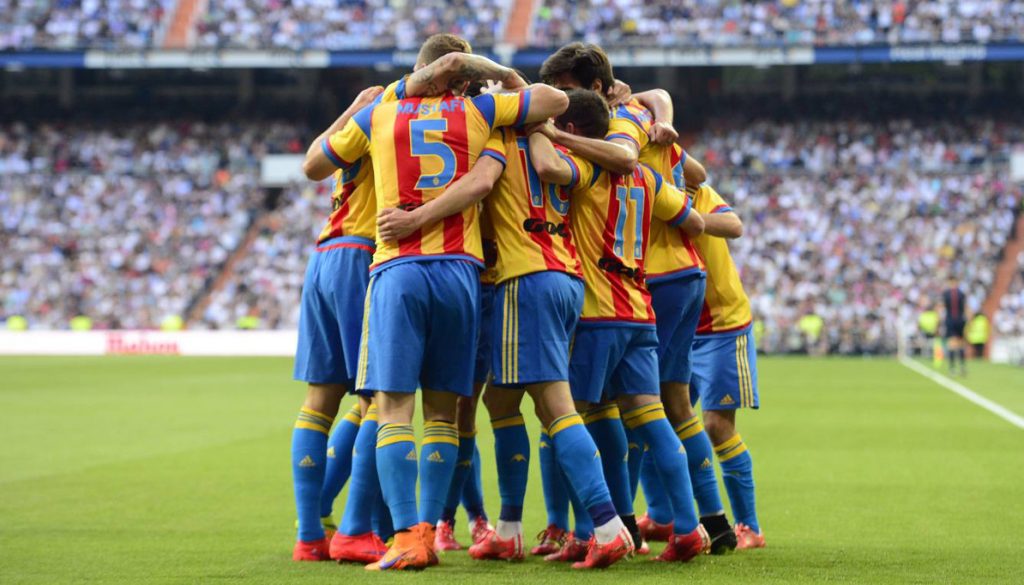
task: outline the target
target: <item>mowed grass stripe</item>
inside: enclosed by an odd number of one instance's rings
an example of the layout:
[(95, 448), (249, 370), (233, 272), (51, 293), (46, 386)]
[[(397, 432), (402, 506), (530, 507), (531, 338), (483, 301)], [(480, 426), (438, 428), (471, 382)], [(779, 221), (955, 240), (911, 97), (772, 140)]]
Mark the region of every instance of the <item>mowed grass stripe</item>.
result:
[[(465, 553), (447, 553), (440, 568), (417, 575), (365, 575), (361, 568), (290, 562), (294, 517), (288, 456), (290, 429), (305, 389), (290, 380), (291, 360), (148, 358), (86, 359), (1, 358), (0, 441), (0, 583), (319, 583), (357, 579), (369, 582), (538, 583), (591, 582), (695, 583), (944, 582), (1013, 582), (1024, 570), (1015, 542), (1024, 529), (1019, 489), (1024, 472), (1011, 455), (1024, 449), (1024, 434), (890, 360), (821, 360), (761, 358), (759, 364), (762, 410), (740, 412), (740, 427), (754, 457), (761, 519), (770, 548), (668, 567), (639, 559), (596, 575), (582, 575), (532, 559), (520, 564), (470, 562)], [(489, 425), (482, 411), (479, 422), (488, 510), (496, 517), (498, 502)], [(525, 520), (528, 538), (545, 526), (539, 477), (531, 475)], [(113, 413), (135, 413), (119, 436), (109, 431)], [(528, 405), (524, 409), (535, 450), (539, 430)], [(460, 511), (459, 538), (466, 543), (465, 520)], [(18, 476), (20, 466), (32, 469), (34, 474)]]

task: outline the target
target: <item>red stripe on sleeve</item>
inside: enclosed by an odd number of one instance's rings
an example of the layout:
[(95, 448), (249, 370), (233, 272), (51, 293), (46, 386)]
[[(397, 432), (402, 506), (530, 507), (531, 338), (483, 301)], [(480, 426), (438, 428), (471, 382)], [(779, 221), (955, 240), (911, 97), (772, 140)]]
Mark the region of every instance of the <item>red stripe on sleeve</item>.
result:
[[(444, 134), (444, 141), (456, 155), (456, 173), (451, 184), (458, 180), (469, 171), (469, 152), (466, 107), (452, 111), (443, 112), (443, 117), (448, 121), (447, 130)], [(465, 217), (467, 213), (475, 213), (475, 210), (466, 210), (461, 213), (444, 218), (444, 253), (465, 253)], [(453, 103), (464, 98), (449, 97), (444, 100)]]
[[(393, 135), (395, 146), (395, 170), (399, 186), (398, 201), (399, 205), (415, 208), (423, 203), (423, 196), (421, 191), (416, 188), (416, 184), (421, 173), (421, 167), (419, 159), (412, 156), (409, 120), (416, 118), (422, 98), (413, 98), (408, 100), (402, 100), (403, 104), (410, 101), (414, 106), (404, 110), (412, 113), (404, 113), (402, 108), (396, 111), (396, 117), (393, 128)], [(418, 230), (398, 241), (400, 255), (418, 255), (422, 253), (421, 243), (422, 239), (422, 230)]]

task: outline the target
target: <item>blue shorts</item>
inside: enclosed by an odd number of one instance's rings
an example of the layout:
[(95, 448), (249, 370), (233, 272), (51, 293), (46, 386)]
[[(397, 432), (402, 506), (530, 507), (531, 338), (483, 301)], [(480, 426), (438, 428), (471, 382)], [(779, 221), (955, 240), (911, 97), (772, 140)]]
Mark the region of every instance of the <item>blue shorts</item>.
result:
[(674, 382), (690, 384), (692, 369), (692, 347), (704, 300), (706, 278), (703, 273), (696, 273), (691, 276), (648, 285), (657, 320), (656, 324), (659, 343), (658, 353), (661, 382)]
[(657, 352), (658, 342), (655, 328), (651, 326), (605, 325), (594, 326), (588, 325), (577, 329), (570, 361), (570, 384), (574, 401), (597, 403), (623, 395), (660, 395)]
[(496, 286), (492, 284), (481, 284), (480, 315), (474, 375), (474, 384), (485, 384), (491, 373), (491, 351), (493, 339), (491, 328), (494, 300), (496, 292)]
[(294, 367), (294, 379), (319, 384), (346, 384), (351, 391), (356, 375), (364, 304), (374, 246), (373, 240), (355, 236), (345, 236), (328, 240), (319, 245), (309, 259), (302, 290), (297, 349)]
[(568, 380), (570, 344), (583, 306), (584, 285), (581, 280), (562, 272), (546, 271), (524, 275), (501, 283), (496, 291), (494, 312), (492, 318), (492, 338), (498, 341), (491, 350), (495, 385), (517, 387), (538, 382)]
[(474, 363), (479, 324), (479, 306), (480, 288), (478, 268), (467, 260), (436, 260), (410, 261), (379, 269), (370, 277), (363, 326), (363, 334), (356, 387), (360, 390), (408, 393), (415, 392), (417, 387), (450, 392), (465, 396), (472, 395)]
[(741, 408), (759, 408), (759, 399), (757, 385), (756, 350), (752, 326), (736, 335), (730, 335), (699, 337), (695, 338), (693, 354), (693, 375), (691, 383), (691, 401), (695, 403), (699, 398), (703, 410), (727, 410)]

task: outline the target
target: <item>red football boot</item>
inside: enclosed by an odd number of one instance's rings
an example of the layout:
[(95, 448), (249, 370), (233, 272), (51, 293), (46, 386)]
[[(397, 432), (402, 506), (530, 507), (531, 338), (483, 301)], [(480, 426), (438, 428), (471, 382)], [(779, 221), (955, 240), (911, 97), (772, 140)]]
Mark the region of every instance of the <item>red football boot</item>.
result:
[(346, 535), (337, 531), (330, 542), (329, 554), (331, 559), (340, 562), (355, 562), (363, 564), (378, 562), (387, 552), (387, 547), (375, 533), (371, 532), (353, 536)]
[(598, 544), (595, 536), (589, 541), (586, 559), (572, 564), (572, 568), (578, 570), (606, 568), (635, 551), (634, 546), (628, 531), (624, 527), (612, 542), (604, 544)]
[(664, 524), (660, 524), (651, 519), (647, 513), (637, 519), (637, 523), (640, 533), (644, 540), (655, 542), (667, 542), (673, 534), (673, 523)]
[(444, 520), (439, 520), (435, 530), (436, 534), (434, 544), (435, 550), (446, 551), (455, 551), (462, 550), (462, 545), (455, 539), (453, 526)]
[(569, 532), (566, 536), (565, 542), (559, 550), (544, 557), (544, 560), (548, 562), (572, 562), (581, 561), (586, 558), (588, 547), (588, 542), (575, 538), (574, 532)]
[(479, 542), (488, 535), (488, 532), (494, 530), (494, 528), (486, 519), (479, 515), (472, 523), (471, 528), (471, 537), (474, 544)]
[(324, 538), (316, 541), (307, 542), (301, 541), (297, 541), (293, 550), (293, 560), (298, 561), (325, 561), (330, 560), (328, 539)]
[(737, 539), (736, 550), (756, 548), (765, 548), (766, 542), (763, 533), (754, 532), (750, 526), (741, 523), (737, 523), (734, 528)]
[(668, 544), (662, 553), (655, 558), (656, 561), (669, 562), (687, 562), (701, 554), (706, 554), (710, 551), (711, 541), (705, 529), (701, 524), (696, 529), (689, 533), (684, 535), (673, 534), (670, 538)]
[(531, 549), (530, 554), (538, 556), (542, 555), (546, 556), (558, 552), (565, 545), (567, 538), (567, 532), (554, 525), (549, 525), (545, 530), (538, 534), (537, 538), (540, 543)]
[(501, 560), (518, 561), (524, 558), (523, 536), (519, 534), (512, 538), (506, 539), (500, 538), (496, 532), (492, 530), (479, 542), (471, 546), (468, 552), (471, 557), (478, 560)]

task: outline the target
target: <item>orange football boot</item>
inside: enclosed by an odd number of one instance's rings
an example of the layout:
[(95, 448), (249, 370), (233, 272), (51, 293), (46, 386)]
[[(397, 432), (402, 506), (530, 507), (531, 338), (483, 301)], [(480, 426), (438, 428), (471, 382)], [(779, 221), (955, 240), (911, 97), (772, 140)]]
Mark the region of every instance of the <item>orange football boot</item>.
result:
[(368, 571), (401, 570), (419, 570), (428, 566), (429, 562), (430, 551), (423, 541), (424, 537), (418, 525), (408, 530), (399, 532), (394, 535), (394, 543), (380, 560), (365, 567)]
[(434, 525), (425, 522), (421, 522), (413, 528), (419, 530), (422, 541), (427, 550), (428, 556), (428, 562), (427, 566), (435, 566), (439, 564), (439, 558), (436, 553), (435, 543), (436, 541), (436, 530)]

